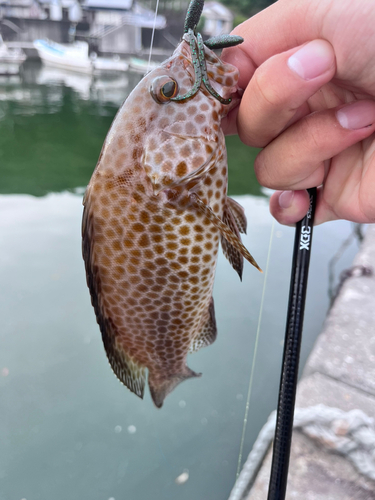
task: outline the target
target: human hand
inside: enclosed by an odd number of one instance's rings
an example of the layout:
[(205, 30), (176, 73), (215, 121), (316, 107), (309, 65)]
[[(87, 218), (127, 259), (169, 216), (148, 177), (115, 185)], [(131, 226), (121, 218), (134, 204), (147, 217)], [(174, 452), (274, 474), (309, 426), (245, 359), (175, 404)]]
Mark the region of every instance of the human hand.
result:
[(294, 224), (306, 214), (309, 204), (307, 188), (319, 186), (315, 218), (316, 224), (335, 219), (343, 219), (366, 223), (375, 222), (375, 12), (371, 0), (304, 0), (280, 0), (232, 31), (246, 40), (240, 45), (223, 51), (223, 59), (240, 69), (240, 86), (245, 90), (240, 106), (229, 114), (223, 123), (224, 132), (237, 132), (245, 144), (264, 148), (256, 159), (255, 169), (259, 182), (264, 186), (280, 190), (272, 195), (270, 203), (271, 214), (282, 224)]

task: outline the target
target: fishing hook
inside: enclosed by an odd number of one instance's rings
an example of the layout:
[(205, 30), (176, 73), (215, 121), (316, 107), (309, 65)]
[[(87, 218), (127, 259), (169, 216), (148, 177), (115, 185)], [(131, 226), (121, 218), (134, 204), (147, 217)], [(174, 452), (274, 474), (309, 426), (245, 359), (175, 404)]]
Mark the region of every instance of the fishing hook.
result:
[(201, 86), (202, 82), (209, 93), (223, 104), (229, 104), (233, 100), (230, 98), (226, 99), (221, 96), (214, 90), (209, 81), (206, 64), (203, 39), (199, 32), (196, 36), (190, 27), (187, 33), (184, 34), (183, 39), (189, 43), (191, 52), (191, 56), (194, 68), (195, 80), (193, 87), (186, 94), (177, 96), (169, 100), (172, 101), (183, 101), (195, 96)]
[(171, 101), (183, 101), (192, 97), (197, 93), (201, 85), (202, 81), (202, 73), (201, 66), (199, 58), (197, 54), (197, 48), (196, 41), (193, 30), (189, 28), (188, 32), (184, 34), (183, 39), (188, 42), (190, 46), (192, 62), (194, 67), (195, 81), (193, 86), (190, 91), (183, 95), (179, 95), (171, 99)]

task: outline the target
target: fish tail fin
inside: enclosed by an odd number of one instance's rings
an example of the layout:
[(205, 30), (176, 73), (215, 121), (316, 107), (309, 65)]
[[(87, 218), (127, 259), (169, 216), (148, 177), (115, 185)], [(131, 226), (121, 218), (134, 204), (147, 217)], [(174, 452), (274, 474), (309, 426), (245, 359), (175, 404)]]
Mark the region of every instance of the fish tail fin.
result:
[(180, 383), (190, 378), (196, 377), (200, 377), (202, 375), (195, 372), (185, 365), (183, 369), (179, 372), (172, 375), (170, 375), (165, 378), (161, 378), (152, 374), (153, 373), (149, 372), (148, 381), (150, 391), (152, 399), (156, 407), (161, 408), (163, 404), (165, 397)]

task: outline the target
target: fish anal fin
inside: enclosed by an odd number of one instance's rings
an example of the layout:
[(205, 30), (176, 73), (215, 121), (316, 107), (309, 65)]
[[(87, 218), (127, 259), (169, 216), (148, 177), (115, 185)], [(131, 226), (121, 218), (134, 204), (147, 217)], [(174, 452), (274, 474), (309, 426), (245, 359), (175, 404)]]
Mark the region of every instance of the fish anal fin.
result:
[(226, 240), (235, 248), (240, 252), (243, 257), (261, 272), (262, 271), (250, 253), (242, 243), (238, 237), (220, 218), (216, 216), (209, 206), (208, 206), (194, 193), (190, 193), (190, 199), (193, 205), (202, 213), (206, 216), (209, 220), (219, 231), (222, 237)]
[(185, 365), (182, 370), (177, 373), (171, 374), (165, 377), (161, 377), (154, 374), (150, 371), (149, 373), (148, 382), (151, 396), (154, 403), (157, 408), (161, 408), (163, 404), (165, 397), (179, 384), (185, 380), (195, 377), (199, 377), (202, 375), (195, 372)]
[[(239, 250), (232, 245), (222, 234), (221, 236), (221, 244), (223, 252), (225, 256), (239, 276), (242, 282), (243, 264), (243, 257)], [(224, 210), (223, 217), (223, 221), (237, 237), (240, 241), (241, 239), (238, 227), (231, 212), (230, 208), (226, 205)]]
[(140, 365), (126, 353), (122, 347), (117, 345), (114, 336), (113, 326), (111, 320), (105, 320), (102, 328), (101, 324), (102, 337), (107, 356), (112, 369), (119, 380), (132, 392), (143, 399), (146, 374), (146, 369)]
[(215, 314), (214, 303), (213, 298), (211, 298), (210, 304), (203, 318), (201, 329), (197, 336), (194, 339), (191, 344), (189, 351), (190, 353), (198, 351), (200, 348), (208, 346), (212, 344), (215, 340), (217, 336), (217, 331)]
[(243, 208), (238, 202), (233, 199), (229, 197), (227, 197), (227, 204), (232, 214), (236, 224), (240, 233), (245, 234), (246, 234), (247, 228), (247, 221), (244, 209)]

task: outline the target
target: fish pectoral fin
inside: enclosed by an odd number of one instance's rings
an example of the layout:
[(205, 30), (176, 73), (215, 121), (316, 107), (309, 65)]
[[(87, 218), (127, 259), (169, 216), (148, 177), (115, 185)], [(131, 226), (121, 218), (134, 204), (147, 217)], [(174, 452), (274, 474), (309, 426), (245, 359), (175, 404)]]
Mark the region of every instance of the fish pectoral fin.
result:
[(149, 371), (148, 382), (151, 395), (152, 399), (154, 403), (157, 408), (161, 408), (163, 404), (165, 397), (180, 383), (190, 378), (196, 377), (200, 377), (202, 375), (195, 372), (185, 365), (181, 371), (177, 373), (170, 375), (166, 377), (161, 377), (156, 375)]
[(190, 353), (198, 351), (200, 348), (208, 346), (212, 344), (215, 340), (217, 336), (217, 331), (215, 314), (214, 303), (212, 296), (211, 298), (210, 304), (204, 316), (203, 315), (202, 327), (198, 335), (194, 339), (191, 344), (189, 351)]
[(122, 383), (132, 392), (133, 392), (143, 400), (146, 375), (146, 369), (135, 361), (122, 349), (117, 346), (114, 340), (114, 336), (111, 331), (110, 323), (107, 320), (107, 324), (104, 328), (101, 327), (103, 342), (109, 362), (115, 374)]
[(227, 241), (231, 245), (249, 262), (261, 272), (263, 272), (250, 253), (242, 243), (239, 237), (218, 217), (214, 213), (209, 206), (208, 206), (194, 193), (190, 193), (190, 199), (192, 203), (200, 212), (204, 214), (215, 227), (220, 231), (221, 237)]
[[(242, 282), (243, 264), (243, 257), (240, 251), (236, 248), (221, 234), (221, 244), (223, 253), (239, 276)], [(233, 215), (227, 204), (223, 214), (223, 221), (229, 228), (237, 237), (241, 242), (241, 236)]]
[(240, 233), (245, 234), (246, 234), (247, 226), (247, 221), (244, 209), (243, 208), (240, 204), (233, 199), (229, 197), (227, 197), (227, 205), (229, 208), (232, 214), (236, 224)]
[[(153, 188), (155, 196), (163, 190), (184, 185), (196, 179), (204, 176), (213, 166), (215, 162), (214, 157), (218, 148), (216, 136), (210, 137), (203, 137), (200, 132), (200, 129), (196, 130), (193, 135), (180, 132), (181, 122), (174, 121), (157, 135), (150, 134), (146, 139), (143, 149), (142, 163), (148, 177)], [(175, 153), (185, 149), (191, 153), (175, 157)], [(155, 158), (165, 158), (165, 161), (159, 163)], [(163, 165), (166, 165), (168, 171), (165, 171)], [(169, 156), (176, 159), (171, 160)], [(157, 143), (156, 149), (155, 142)]]

